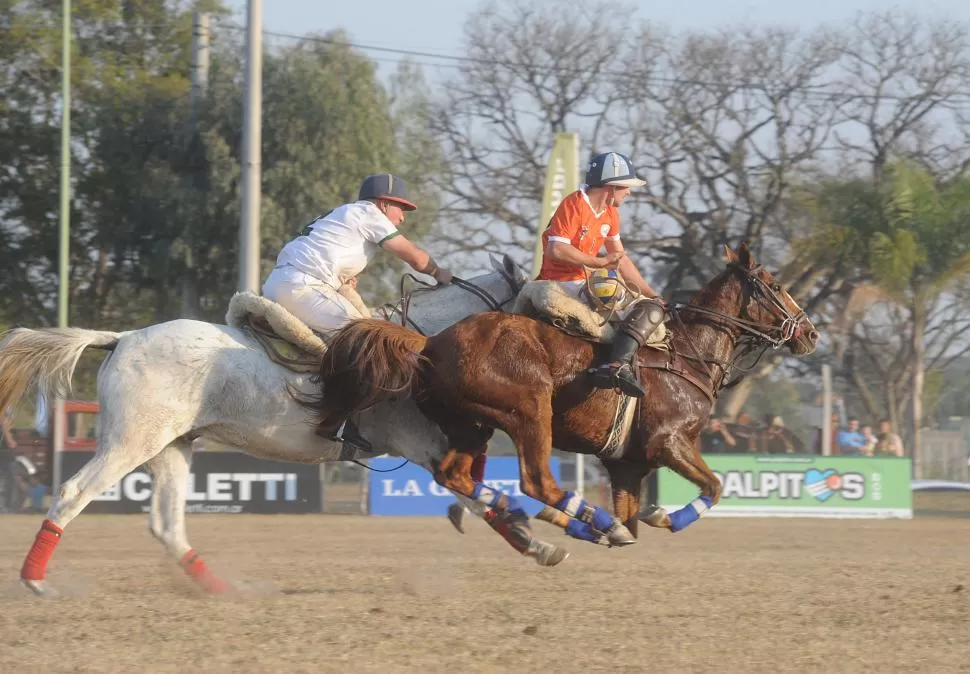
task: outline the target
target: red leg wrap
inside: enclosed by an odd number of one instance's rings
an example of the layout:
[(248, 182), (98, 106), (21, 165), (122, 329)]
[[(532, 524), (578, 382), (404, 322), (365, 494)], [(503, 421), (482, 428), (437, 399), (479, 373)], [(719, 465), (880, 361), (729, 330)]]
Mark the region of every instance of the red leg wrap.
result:
[(21, 578), (25, 580), (39, 581), (45, 579), (47, 565), (61, 537), (63, 531), (49, 520), (45, 519), (23, 564), (21, 571)]
[(188, 575), (196, 581), (205, 591), (218, 594), (227, 592), (231, 589), (230, 585), (216, 576), (210, 571), (202, 558), (193, 550), (189, 550), (182, 558), (179, 563)]
[(487, 457), (485, 454), (479, 454), (474, 459), (470, 472), (472, 480), (476, 482), (482, 482), (484, 478), (485, 469)]

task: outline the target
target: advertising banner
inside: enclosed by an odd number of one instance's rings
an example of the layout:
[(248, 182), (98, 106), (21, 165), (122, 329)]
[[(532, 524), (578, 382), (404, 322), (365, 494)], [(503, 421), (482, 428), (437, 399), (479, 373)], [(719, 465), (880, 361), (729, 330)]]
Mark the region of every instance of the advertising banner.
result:
[(534, 254), (532, 274), (533, 279), (538, 273), (541, 265), (542, 253), (542, 235), (563, 198), (579, 188), (579, 135), (571, 132), (561, 132), (556, 135), (553, 148), (550, 154), (544, 186), (543, 196)]
[[(369, 514), (379, 516), (444, 516), (449, 505), (455, 501), (455, 497), (446, 489), (435, 482), (433, 476), (422, 467), (409, 463), (399, 469), (385, 473), (371, 472), (368, 488)], [(492, 488), (516, 497), (530, 516), (534, 516), (544, 505), (522, 494), (519, 482), (518, 457), (491, 457), (487, 460), (484, 483)], [(369, 466), (377, 470), (389, 470), (402, 464), (401, 458), (377, 458), (369, 461)], [(559, 457), (552, 457), (551, 462), (552, 475), (558, 480), (560, 473)]]
[[(723, 489), (720, 502), (705, 516), (814, 517), (841, 518), (912, 518), (911, 461), (904, 458), (738, 455), (706, 455), (705, 460), (721, 481)], [(659, 471), (659, 503), (670, 512), (692, 501), (698, 494), (698, 488), (665, 467)]]
[[(279, 514), (284, 513), (320, 513), (322, 504), (319, 465), (264, 460), (241, 452), (198, 452), (193, 455), (192, 469), (188, 482), (186, 512)], [(142, 466), (131, 472), (93, 501), (84, 511), (98, 513), (148, 513), (152, 492), (151, 474)], [(70, 451), (62, 453), (62, 472), (66, 481), (94, 456), (93, 452)]]

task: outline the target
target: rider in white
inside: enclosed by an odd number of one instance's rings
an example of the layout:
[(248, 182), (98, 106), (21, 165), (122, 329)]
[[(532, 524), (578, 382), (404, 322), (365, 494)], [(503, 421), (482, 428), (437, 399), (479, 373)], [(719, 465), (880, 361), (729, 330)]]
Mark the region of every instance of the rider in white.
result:
[[(406, 238), (397, 228), (405, 221), (404, 213), (418, 208), (409, 198), (406, 182), (390, 173), (368, 176), (361, 185), (357, 201), (340, 206), (310, 223), (299, 236), (286, 244), (277, 258), (277, 265), (269, 275), (262, 288), (263, 295), (282, 306), (312, 329), (323, 333), (341, 328), (352, 320), (362, 318), (358, 310), (337, 291), (344, 284), (350, 282), (364, 269), (379, 247), (389, 251), (407, 263), (418, 272), (432, 276), (440, 285), (448, 284), (452, 277), (451, 272), (438, 266), (431, 256)], [(332, 438), (370, 448), (348, 420)]]
[(285, 245), (277, 258), (277, 265), (263, 284), (263, 295), (281, 305), (314, 330), (324, 332), (338, 329), (351, 320), (362, 317), (355, 307), (338, 293), (340, 287), (362, 272), (379, 247), (393, 253), (417, 271), (434, 277), (439, 284), (449, 284), (452, 274), (446, 269), (440, 268), (430, 256), (406, 238), (397, 228), (405, 219), (404, 212), (416, 210), (416, 205), (409, 200), (404, 180), (389, 174), (367, 176), (360, 187), (358, 201), (343, 205), (316, 219), (305, 228), (302, 234)]

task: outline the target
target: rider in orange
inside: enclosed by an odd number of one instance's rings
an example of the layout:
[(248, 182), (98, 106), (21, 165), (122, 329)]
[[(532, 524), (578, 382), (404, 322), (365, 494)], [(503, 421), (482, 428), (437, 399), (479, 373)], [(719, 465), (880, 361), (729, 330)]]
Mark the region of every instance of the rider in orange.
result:
[[(657, 301), (658, 295), (626, 255), (620, 236), (620, 217), (618, 208), (634, 188), (647, 184), (637, 176), (635, 168), (627, 157), (614, 151), (596, 155), (590, 162), (584, 184), (576, 191), (563, 199), (543, 234), (543, 259), (538, 279), (557, 281), (572, 295), (578, 297), (586, 285), (585, 268), (602, 269), (616, 266), (627, 285), (641, 295), (655, 301), (640, 301), (630, 308), (617, 330), (610, 361), (593, 371), (593, 383), (600, 388), (619, 389), (625, 394), (636, 397), (644, 396), (645, 392), (631, 366), (632, 359), (638, 349), (663, 320), (662, 302)], [(599, 258), (598, 253), (605, 244), (606, 255)]]
[[(618, 208), (634, 188), (647, 184), (638, 177), (630, 160), (622, 154), (610, 152), (595, 156), (590, 162), (584, 184), (580, 189), (564, 198), (543, 234), (543, 259), (538, 279), (557, 281), (572, 295), (578, 297), (586, 286), (585, 268), (601, 269), (616, 266), (629, 286), (645, 298), (628, 309), (615, 337), (610, 361), (593, 372), (594, 385), (601, 388), (619, 389), (629, 396), (641, 397), (646, 394), (630, 364), (637, 349), (661, 323), (664, 315), (662, 303), (657, 301), (658, 295), (625, 254), (620, 235), (620, 219)], [(456, 502), (448, 507), (448, 518), (459, 532), (463, 532), (464, 506)], [(482, 454), (475, 459), (472, 470), (473, 479), (478, 482), (483, 481), (486, 455)], [(599, 258), (598, 253), (605, 244), (607, 255)]]

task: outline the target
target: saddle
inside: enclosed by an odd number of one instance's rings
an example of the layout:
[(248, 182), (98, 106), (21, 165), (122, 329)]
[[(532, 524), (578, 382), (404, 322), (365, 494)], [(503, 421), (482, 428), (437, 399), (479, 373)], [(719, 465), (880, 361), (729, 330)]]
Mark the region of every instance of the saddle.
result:
[[(226, 324), (231, 327), (248, 331), (264, 349), (272, 361), (294, 372), (301, 373), (316, 373), (319, 368), (319, 363), (327, 348), (328, 335), (313, 330), (279, 304), (252, 292), (236, 292), (230, 301), (226, 316)], [(366, 317), (370, 317), (370, 312), (354, 288), (346, 284), (337, 291)]]
[[(609, 344), (613, 342), (616, 334), (616, 324), (621, 318), (614, 313), (612, 319), (603, 316), (587, 304), (571, 295), (556, 281), (535, 280), (524, 285), (511, 312), (546, 322), (568, 334), (591, 342)], [(603, 459), (617, 458), (623, 454), (633, 425), (637, 405), (634, 399), (626, 395), (618, 394), (616, 407), (604, 446), (596, 455)], [(651, 335), (646, 345), (659, 352), (667, 351), (669, 333), (662, 323)]]
[[(537, 280), (526, 283), (520, 292), (511, 312), (546, 322), (568, 334), (588, 341), (607, 344), (612, 343), (616, 334), (615, 323), (619, 322), (619, 316), (614, 314), (614, 320), (606, 320), (594, 309), (582, 301), (572, 296), (556, 281)], [(650, 337), (646, 346), (658, 349), (666, 349), (668, 333), (665, 324), (661, 324)]]

